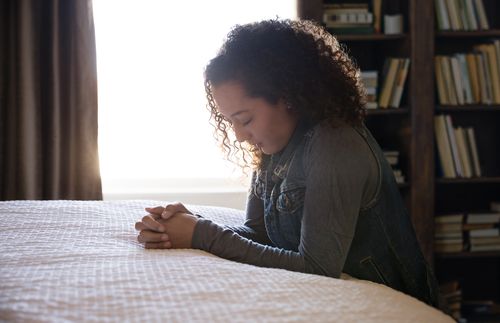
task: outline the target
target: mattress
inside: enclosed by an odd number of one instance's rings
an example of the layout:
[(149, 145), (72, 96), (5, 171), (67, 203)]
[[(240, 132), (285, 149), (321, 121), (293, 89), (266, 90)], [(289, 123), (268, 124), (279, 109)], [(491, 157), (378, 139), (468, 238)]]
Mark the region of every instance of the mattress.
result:
[[(131, 200), (123, 201), (0, 201), (0, 320), (12, 322), (97, 321), (101, 322), (136, 321), (202, 322), (333, 322), (454, 322), (450, 317), (418, 300), (382, 285), (345, 276), (339, 279), (243, 264), (219, 258), (204, 251), (187, 249), (177, 250), (146, 250), (136, 240), (135, 222), (145, 215), (144, 207), (164, 205), (162, 201)], [(190, 209), (219, 223), (237, 225), (244, 221), (243, 211), (217, 207), (189, 205)]]

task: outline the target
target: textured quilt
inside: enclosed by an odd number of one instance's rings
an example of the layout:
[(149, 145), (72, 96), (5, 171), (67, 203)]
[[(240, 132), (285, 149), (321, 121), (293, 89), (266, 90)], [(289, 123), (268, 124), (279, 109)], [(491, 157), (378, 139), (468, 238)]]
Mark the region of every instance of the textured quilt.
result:
[[(449, 317), (417, 300), (382, 285), (347, 277), (337, 279), (276, 269), (262, 268), (225, 260), (199, 250), (145, 250), (136, 240), (135, 222), (145, 214), (144, 207), (162, 205), (166, 202), (142, 201), (9, 201), (0, 203), (0, 321), (16, 322), (95, 321), (237, 322), (453, 322)], [(243, 212), (231, 209), (202, 206), (188, 206), (194, 211), (217, 222), (233, 225), (243, 223)]]

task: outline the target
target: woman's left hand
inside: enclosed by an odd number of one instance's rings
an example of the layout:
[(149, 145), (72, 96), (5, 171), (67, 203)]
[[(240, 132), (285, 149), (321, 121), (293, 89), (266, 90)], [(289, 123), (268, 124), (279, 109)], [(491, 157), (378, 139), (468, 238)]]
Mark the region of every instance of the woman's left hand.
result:
[(141, 221), (136, 223), (135, 228), (140, 231), (138, 237), (138, 241), (145, 244), (145, 248), (150, 249), (188, 248), (191, 248), (191, 242), (194, 230), (198, 217), (194, 216), (191, 214), (183, 212), (178, 212), (166, 219), (162, 219), (161, 215), (164, 209), (160, 206), (155, 208), (147, 208), (146, 210), (151, 213), (147, 216), (143, 217)]

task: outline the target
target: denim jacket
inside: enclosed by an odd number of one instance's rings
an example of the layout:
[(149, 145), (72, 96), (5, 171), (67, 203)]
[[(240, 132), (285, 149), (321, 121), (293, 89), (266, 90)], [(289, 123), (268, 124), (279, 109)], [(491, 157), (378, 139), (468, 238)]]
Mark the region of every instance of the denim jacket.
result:
[(334, 277), (338, 277), (344, 272), (354, 277), (383, 284), (413, 296), (433, 306), (437, 306), (437, 283), (420, 250), (410, 218), (405, 208), (391, 168), (378, 145), (368, 130), (363, 126), (355, 129), (351, 127), (335, 128), (319, 125), (313, 127), (299, 124), (288, 144), (281, 153), (271, 156), (265, 156), (260, 170), (254, 174), (247, 204), (247, 218), (244, 225), (237, 227), (221, 226), (207, 219), (198, 219), (193, 236), (192, 247), (207, 251), (224, 258), (259, 266), (279, 268)]
[[(363, 126), (355, 129), (367, 143), (376, 159), (379, 173), (377, 186), (373, 196), (365, 205), (361, 205), (353, 236), (342, 271), (354, 277), (383, 284), (413, 296), (429, 304), (437, 306), (437, 282), (431, 269), (426, 262), (422, 254), (409, 216), (403, 202), (391, 168), (385, 158), (381, 149), (367, 128)], [(310, 140), (315, 128), (307, 132), (303, 129), (298, 129), (284, 151), (274, 161), (272, 157), (267, 161), (266, 169), (259, 173), (254, 182), (254, 193), (263, 200), (265, 226), (269, 237), (275, 246), (290, 250), (297, 250), (300, 243), (305, 191), (306, 191), (302, 160), (307, 144), (298, 144), (303, 140)]]

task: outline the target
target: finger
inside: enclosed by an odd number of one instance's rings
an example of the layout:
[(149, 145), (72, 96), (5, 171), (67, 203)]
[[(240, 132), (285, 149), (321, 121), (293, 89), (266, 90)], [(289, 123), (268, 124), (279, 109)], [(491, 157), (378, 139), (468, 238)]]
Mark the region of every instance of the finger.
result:
[(157, 221), (156, 220), (152, 215), (146, 215), (148, 216), (144, 216), (141, 221), (147, 228), (147, 229), (159, 232), (165, 232), (165, 229), (163, 225)]
[(148, 249), (168, 249), (172, 247), (172, 245), (170, 241), (166, 241), (168, 242), (153, 242), (145, 243), (145, 248)]
[(135, 224), (135, 228), (137, 231), (148, 230), (149, 228), (145, 226), (142, 222), (136, 222)]
[(178, 202), (173, 202), (175, 203), (169, 204), (167, 205), (163, 211), (161, 215), (161, 216), (163, 219), (167, 219), (179, 212), (182, 212), (191, 214), (191, 212), (187, 210), (187, 209), (182, 203)]
[(161, 215), (164, 209), (164, 207), (160, 206), (155, 206), (157, 207), (150, 208), (148, 207), (144, 209), (149, 213), (159, 216)]
[(169, 241), (169, 238), (167, 234), (154, 232), (149, 230), (142, 230), (139, 235), (138, 234), (137, 240), (142, 243), (153, 242), (164, 242)]

